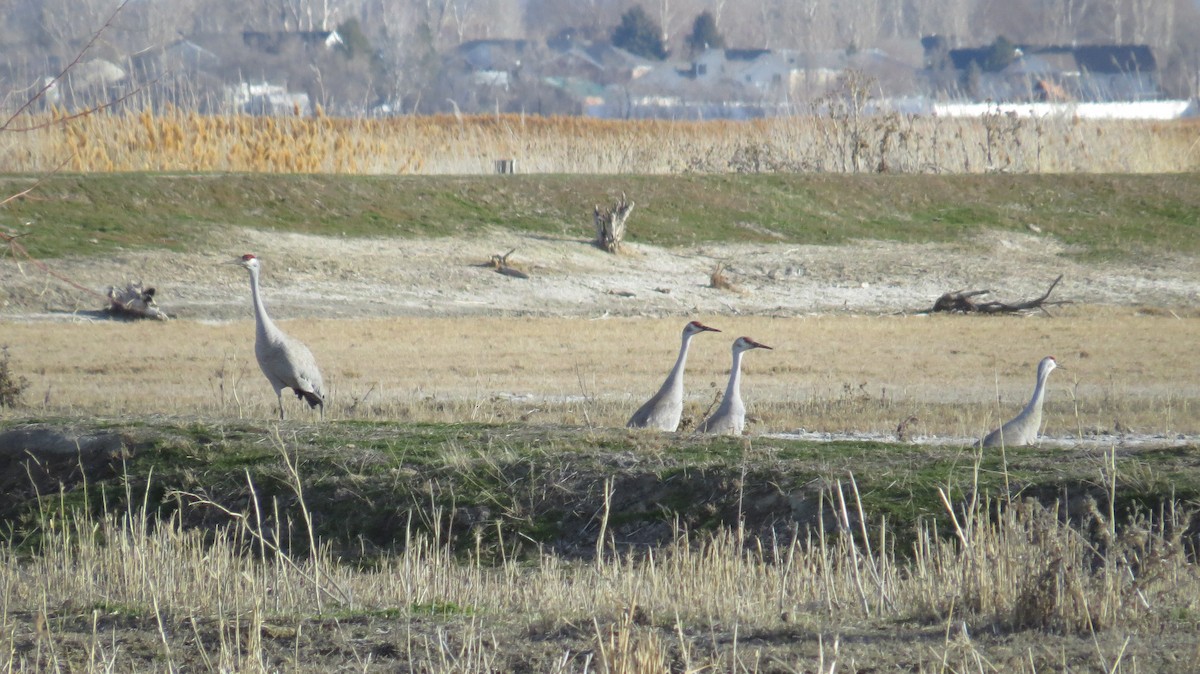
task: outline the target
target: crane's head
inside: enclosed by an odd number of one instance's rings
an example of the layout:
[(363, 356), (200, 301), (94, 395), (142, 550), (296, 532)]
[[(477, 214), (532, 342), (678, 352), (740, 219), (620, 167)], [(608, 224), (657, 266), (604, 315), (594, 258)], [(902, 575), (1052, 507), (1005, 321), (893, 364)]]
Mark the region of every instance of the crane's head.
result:
[(732, 348), (734, 352), (741, 352), (758, 348), (772, 350), (772, 347), (767, 346), (756, 341), (748, 337), (743, 336), (738, 338), (733, 344)]
[(720, 330), (705, 325), (697, 321), (692, 321), (685, 325), (684, 332), (684, 336), (687, 337), (704, 331), (721, 332)]
[(1045, 376), (1057, 367), (1061, 367), (1053, 356), (1047, 356), (1040, 361), (1038, 368), (1039, 376)]
[(257, 257), (252, 254), (245, 254), (238, 258), (236, 258), (229, 263), (232, 264), (236, 264), (250, 270), (257, 270), (259, 267), (259, 262)]

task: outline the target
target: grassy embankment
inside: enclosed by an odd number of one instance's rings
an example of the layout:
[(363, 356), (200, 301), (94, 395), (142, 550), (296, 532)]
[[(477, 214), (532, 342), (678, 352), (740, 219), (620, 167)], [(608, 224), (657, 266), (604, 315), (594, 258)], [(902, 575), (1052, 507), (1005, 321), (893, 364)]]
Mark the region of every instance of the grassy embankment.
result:
[[(858, 239), (967, 242), (984, 228), (1027, 232), (1030, 224), (1097, 259), (1159, 250), (1192, 253), (1199, 251), (1200, 187), (1192, 174), (1141, 175), (841, 176), (803, 174), (647, 176), (554, 175), (474, 177), (418, 176), (187, 175), (151, 174), (57, 175), (43, 181), (32, 195), (5, 207), (9, 231), (26, 235), (22, 242), (34, 257), (99, 254), (123, 247), (159, 246), (174, 249), (205, 245), (226, 226), (237, 226), (330, 235), (385, 237), (469, 235), (486, 229), (505, 228), (529, 232), (590, 234), (592, 205), (609, 203), (623, 192), (639, 204), (628, 233), (631, 241), (667, 246), (706, 241), (750, 241), (837, 244)], [(33, 185), (36, 178), (9, 176), (0, 180), (0, 190), (12, 194)]]

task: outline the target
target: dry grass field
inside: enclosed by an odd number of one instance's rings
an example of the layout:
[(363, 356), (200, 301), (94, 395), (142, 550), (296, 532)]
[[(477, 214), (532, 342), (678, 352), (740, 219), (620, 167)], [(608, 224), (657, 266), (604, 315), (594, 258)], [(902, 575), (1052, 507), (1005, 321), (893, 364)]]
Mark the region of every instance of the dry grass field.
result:
[[(1032, 389), (1035, 363), (1044, 355), (1055, 355), (1063, 367), (1051, 378), (1046, 431), (1050, 438), (1114, 441), (1129, 435), (1199, 435), (1200, 355), (1194, 347), (1200, 316), (1149, 315), (1133, 309), (1072, 308), (1055, 317), (973, 319), (953, 316), (818, 316), (791, 318), (696, 315), (725, 332), (696, 339), (689, 358), (687, 420), (697, 422), (723, 389), (729, 366), (729, 342), (746, 334), (775, 348), (750, 354), (744, 364), (744, 391), (755, 434), (805, 431), (891, 437), (899, 423), (913, 416), (908, 435), (966, 438), (982, 435), (1004, 415), (1020, 409)], [(439, 422), (498, 422), (520, 420), (536, 423), (617, 427), (661, 382), (676, 356), (683, 319), (423, 318), (281, 321), (319, 355), (330, 394), (328, 418)], [(0, 324), (0, 339), (30, 381), (30, 409), (45, 415), (190, 415), (268, 418), (275, 399), (253, 360), (253, 321), (212, 323), (186, 321), (136, 324), (44, 321)], [(291, 414), (304, 418), (308, 409), (289, 399)]]

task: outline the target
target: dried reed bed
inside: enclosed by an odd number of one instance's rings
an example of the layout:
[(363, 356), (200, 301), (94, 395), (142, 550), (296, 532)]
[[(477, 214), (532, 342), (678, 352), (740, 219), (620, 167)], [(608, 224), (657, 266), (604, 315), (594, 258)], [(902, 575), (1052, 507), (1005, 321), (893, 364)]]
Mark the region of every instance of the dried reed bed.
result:
[[(891, 433), (910, 416), (908, 435), (975, 436), (1021, 407), (1032, 389), (1036, 361), (1054, 354), (1066, 368), (1053, 374), (1047, 404), (1047, 429), (1054, 436), (1076, 436), (1095, 432), (1200, 433), (1197, 415), (1200, 356), (1193, 347), (1200, 318), (1142, 314), (1130, 309), (1074, 308), (1056, 317), (1013, 318), (820, 316), (789, 318), (711, 316), (698, 318), (725, 331), (696, 337), (689, 359), (685, 419), (695, 421), (715, 402), (727, 379), (730, 341), (744, 333), (776, 349), (750, 353), (744, 362), (743, 392), (756, 433), (795, 431)], [(307, 342), (321, 361), (330, 394), (329, 417), (431, 421), (512, 421), (617, 426), (660, 384), (676, 355), (682, 319), (405, 319), (282, 321), (283, 327)], [(144, 324), (38, 322), (0, 325), (0, 344), (9, 344), (14, 374), (29, 378), (26, 404), (45, 413), (207, 415), (270, 418), (275, 399), (253, 360), (253, 326), (249, 320), (226, 324), (183, 322)], [(293, 400), (287, 400), (291, 415), (307, 413)]]
[[(9, 670), (132, 671), (154, 662), (168, 669), (223, 671), (321, 671), (353, 661), (359, 671), (487, 672), (512, 671), (656, 673), (673, 671), (790, 672), (897, 668), (916, 672), (1186, 671), (1170, 666), (1194, 638), (1191, 621), (1200, 607), (1200, 579), (1181, 539), (1189, 515), (1171, 508), (1118, 530), (1110, 513), (1093, 508), (1079, 529), (1034, 502), (945, 501), (953, 532), (918, 523), (912, 549), (896, 549), (897, 531), (861, 508), (854, 478), (832, 479), (820, 502), (829, 523), (755, 547), (746, 545), (736, 529), (701, 535), (678, 531), (675, 544), (639, 558), (608, 555), (602, 526), (594, 562), (571, 562), (546, 552), (485, 563), (474, 552), (460, 558), (448, 549), (439, 524), (431, 535), (405, 534), (403, 549), (367, 569), (341, 563), (322, 549), (298, 560), (273, 548), (279, 532), (262, 527), (263, 514), (187, 494), (168, 495), (197, 508), (217, 508), (230, 523), (207, 534), (148, 519), (144, 509), (96, 518), (50, 501), (38, 524), (42, 538), (31, 556), (0, 547), (0, 634), (10, 645), (0, 660)], [(270, 516), (308, 519), (300, 488), (303, 478), (286, 441), (275, 436), (281, 459), (295, 480), (297, 501)], [(1115, 456), (1098, 477), (1116, 490)], [(518, 542), (491, 539), (480, 543), (514, 551)], [(432, 509), (421, 516), (440, 523), (451, 514)]]
[(167, 171), (383, 174), (488, 174), (498, 159), (514, 159), (519, 173), (658, 174), (689, 172), (772, 172), (776, 171), (952, 173), (1007, 172), (1170, 172), (1195, 170), (1200, 162), (1194, 143), (1196, 122), (1085, 121), (1066, 117), (1035, 120), (996, 114), (974, 120), (890, 115), (862, 116), (848, 112), (741, 122), (608, 121), (574, 117), (546, 118), (520, 115), (403, 117), (380, 119), (305, 117), (206, 116), (169, 108), (157, 113), (96, 113), (72, 118), (64, 110), (20, 119), (17, 125), (28, 131), (0, 135), (0, 172), (48, 172), (62, 165), (77, 172)]

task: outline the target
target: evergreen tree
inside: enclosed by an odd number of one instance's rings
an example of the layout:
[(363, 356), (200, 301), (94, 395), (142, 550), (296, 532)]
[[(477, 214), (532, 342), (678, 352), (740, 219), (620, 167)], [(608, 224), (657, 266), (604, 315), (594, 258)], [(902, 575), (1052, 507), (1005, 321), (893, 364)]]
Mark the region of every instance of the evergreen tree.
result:
[(725, 49), (725, 40), (718, 30), (716, 21), (711, 12), (706, 10), (696, 17), (693, 25), (691, 34), (686, 38), (686, 43), (691, 54), (695, 55), (709, 48), (716, 49)]
[(352, 59), (360, 57), (372, 58), (376, 55), (370, 41), (363, 32), (359, 21), (355, 18), (351, 18), (337, 26), (337, 32), (343, 41), (341, 47), (347, 58)]
[(639, 56), (661, 60), (666, 59), (667, 51), (662, 38), (662, 29), (645, 11), (641, 6), (635, 6), (622, 15), (620, 25), (616, 27), (612, 35), (612, 45)]
[(1015, 60), (1017, 56), (1017, 47), (1003, 36), (998, 36), (990, 47), (988, 52), (982, 65), (983, 69), (988, 72), (997, 72), (1002, 70)]

